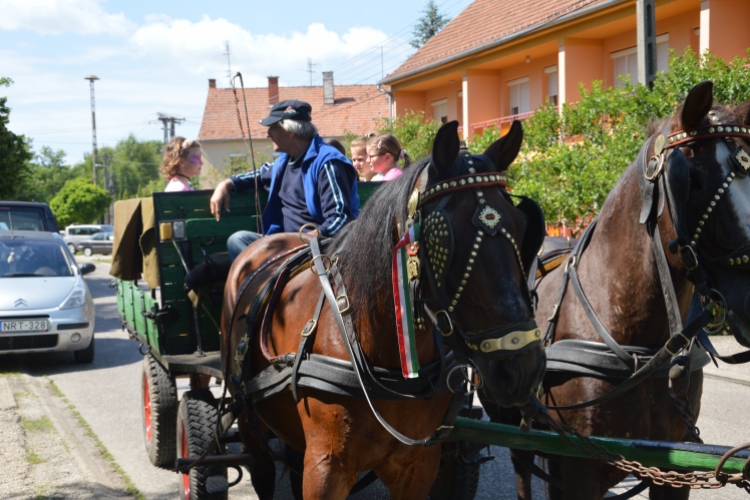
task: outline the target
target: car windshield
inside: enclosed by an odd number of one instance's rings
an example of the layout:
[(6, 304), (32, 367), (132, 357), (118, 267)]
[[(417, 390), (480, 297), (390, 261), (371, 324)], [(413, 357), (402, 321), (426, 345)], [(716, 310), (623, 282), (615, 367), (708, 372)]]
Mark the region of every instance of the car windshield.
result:
[(42, 214), (41, 210), (4, 207), (0, 207), (0, 230), (21, 230), (44, 231), (44, 223), (42, 218)]
[(31, 277), (69, 277), (74, 275), (74, 262), (70, 259), (62, 242), (51, 239), (42, 239), (19, 237), (1, 237), (0, 242), (0, 278)]

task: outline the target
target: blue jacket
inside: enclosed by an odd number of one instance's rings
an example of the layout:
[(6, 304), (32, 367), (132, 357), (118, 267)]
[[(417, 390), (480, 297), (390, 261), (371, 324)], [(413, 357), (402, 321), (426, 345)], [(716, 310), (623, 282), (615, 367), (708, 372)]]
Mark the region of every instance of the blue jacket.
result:
[[(315, 135), (302, 161), (301, 168), (304, 187), (305, 201), (310, 217), (318, 226), (322, 236), (331, 236), (338, 232), (344, 225), (358, 216), (360, 200), (357, 191), (357, 173), (350, 161), (335, 148), (324, 142), (320, 135)], [(265, 166), (258, 171), (260, 183), (270, 191), (268, 202), (263, 214), (263, 225), (266, 235), (284, 231), (285, 227), (280, 196), (281, 180), (289, 159), (287, 153), (281, 153), (270, 169)], [(232, 176), (235, 192), (239, 193), (254, 188), (253, 173), (249, 173)], [(286, 227), (286, 231), (300, 229)]]

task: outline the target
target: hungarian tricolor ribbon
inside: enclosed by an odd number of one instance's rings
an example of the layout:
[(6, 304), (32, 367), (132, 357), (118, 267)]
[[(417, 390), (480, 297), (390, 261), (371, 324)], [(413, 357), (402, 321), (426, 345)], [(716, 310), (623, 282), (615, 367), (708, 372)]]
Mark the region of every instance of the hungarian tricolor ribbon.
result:
[(393, 251), (392, 266), (392, 276), (398, 341), (401, 361), (402, 373), (405, 378), (417, 378), (420, 367), (418, 360), (414, 325), (412, 311), (412, 299), (410, 290), (407, 263), (409, 256), (407, 252), (407, 246), (419, 240), (420, 232), (420, 227), (418, 223), (414, 223), (396, 245)]

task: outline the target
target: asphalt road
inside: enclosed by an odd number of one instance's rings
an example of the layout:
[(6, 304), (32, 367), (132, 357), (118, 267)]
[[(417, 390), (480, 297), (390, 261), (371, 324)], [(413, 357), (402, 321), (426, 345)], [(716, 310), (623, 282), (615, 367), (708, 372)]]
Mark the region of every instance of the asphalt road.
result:
[[(178, 490), (178, 475), (152, 467), (145, 453), (142, 436), (140, 391), (139, 387), (142, 356), (138, 353), (138, 343), (128, 339), (127, 333), (121, 330), (114, 291), (109, 286), (108, 264), (97, 263), (97, 270), (86, 278), (95, 300), (97, 309), (96, 342), (96, 355), (94, 363), (84, 366), (74, 364), (71, 355), (52, 355), (22, 358), (13, 362), (23, 370), (35, 376), (49, 376), (78, 410), (136, 486), (148, 499), (163, 500), (175, 498)], [(707, 379), (704, 388), (703, 408), (699, 423), (705, 442), (729, 445), (736, 445), (750, 441), (750, 428), (744, 420), (750, 409), (750, 386)], [(491, 453), (496, 459), (482, 466), (478, 499), (516, 499), (515, 481), (507, 452), (504, 448), (491, 447)], [(696, 491), (691, 497), (700, 499), (745, 499), (748, 495), (734, 486), (716, 491)], [(230, 490), (230, 499), (256, 498), (246, 474), (241, 484)], [(382, 484), (376, 483), (354, 497), (358, 500), (388, 498), (388, 494)], [(276, 498), (285, 500), (291, 498), (286, 477), (280, 472)], [(535, 479), (534, 498), (545, 498), (542, 482)], [(616, 492), (623, 492), (626, 488), (616, 488)], [(643, 494), (633, 498), (649, 498)], [(90, 260), (78, 256), (79, 261)]]

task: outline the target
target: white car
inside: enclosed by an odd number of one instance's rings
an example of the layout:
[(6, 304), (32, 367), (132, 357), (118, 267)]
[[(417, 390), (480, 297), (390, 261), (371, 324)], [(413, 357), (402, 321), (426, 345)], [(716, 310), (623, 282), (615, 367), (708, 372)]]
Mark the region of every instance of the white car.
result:
[(87, 262), (79, 268), (60, 235), (56, 233), (29, 231), (0, 231), (0, 354), (7, 354), (64, 351), (73, 351), (76, 363), (91, 363), (94, 358), (95, 307), (90, 291), (82, 276), (95, 270), (95, 266)]

